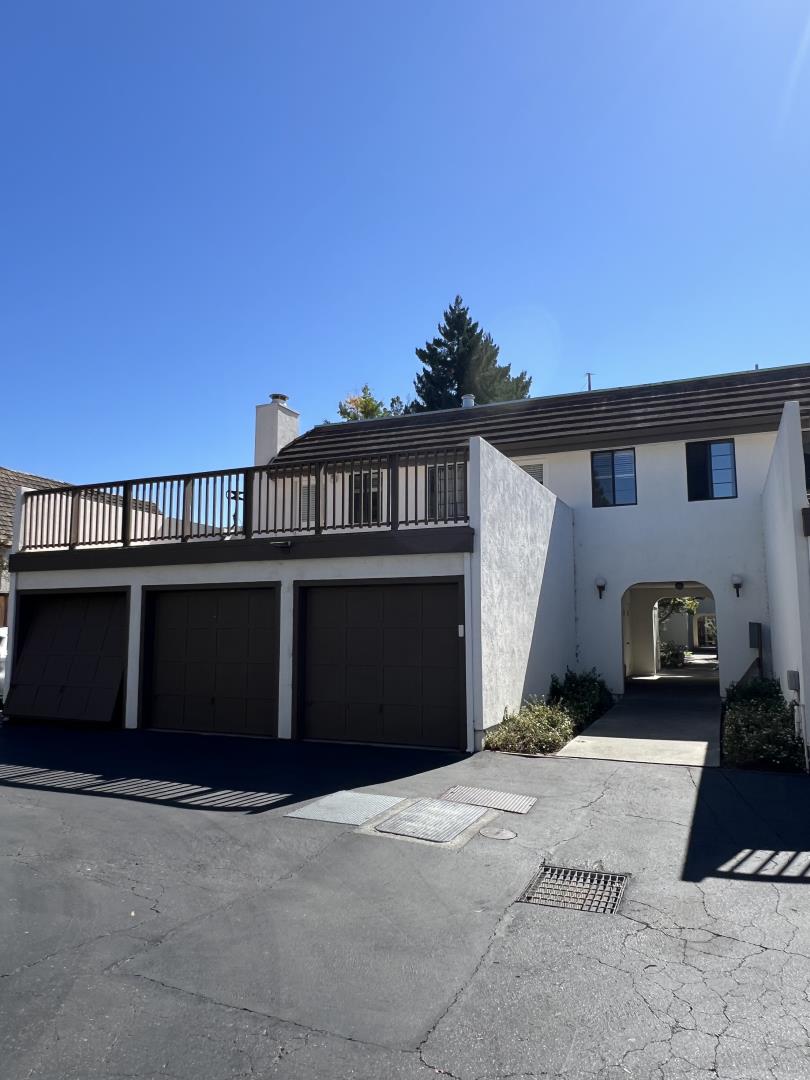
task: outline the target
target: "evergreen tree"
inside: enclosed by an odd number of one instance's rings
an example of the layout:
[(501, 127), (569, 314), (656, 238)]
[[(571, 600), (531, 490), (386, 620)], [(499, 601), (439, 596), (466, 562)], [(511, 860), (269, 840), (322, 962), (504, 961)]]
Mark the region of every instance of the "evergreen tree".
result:
[(488, 334), (472, 318), (460, 295), (455, 300), (445, 312), (436, 337), (415, 351), (424, 368), (416, 377), (414, 384), (418, 400), (407, 408), (413, 412), (459, 407), (463, 393), (473, 393), (478, 404), (528, 398), (532, 378), (524, 372), (512, 377), (510, 364), (498, 365), (499, 348)]
[(349, 395), (338, 404), (338, 414), (343, 421), (351, 421), (365, 419), (372, 419), (400, 415), (405, 411), (405, 407), (401, 399), (397, 396), (391, 399), (389, 407), (385, 406), (382, 400), (376, 399), (369, 385), (365, 383), (360, 392)]

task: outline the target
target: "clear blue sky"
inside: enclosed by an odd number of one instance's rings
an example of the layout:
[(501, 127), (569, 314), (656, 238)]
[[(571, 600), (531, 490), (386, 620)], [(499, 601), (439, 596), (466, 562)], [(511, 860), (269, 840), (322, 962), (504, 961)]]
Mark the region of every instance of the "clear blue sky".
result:
[(305, 427), (335, 414), (336, 401), (368, 380), (381, 397), (412, 392), (416, 346), (432, 335), (443, 308), (458, 291), (500, 345), (502, 358), (534, 375), (534, 395), (581, 389), (587, 369), (605, 386), (810, 360), (810, 4), (805, 0), (642, 0), (333, 2), (106, 0), (5, 3), (0, 36), (0, 328), (2, 464), (75, 482), (246, 464), (252, 459), (253, 406), (273, 391), (287, 392)]

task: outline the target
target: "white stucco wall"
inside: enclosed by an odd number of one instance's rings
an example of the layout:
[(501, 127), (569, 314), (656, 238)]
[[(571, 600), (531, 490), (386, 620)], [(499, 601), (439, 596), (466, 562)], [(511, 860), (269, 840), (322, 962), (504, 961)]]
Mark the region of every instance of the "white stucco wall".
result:
[[(188, 585), (238, 583), (266, 581), (280, 584), (279, 703), (278, 724), (279, 737), (291, 736), (293, 680), (293, 583), (317, 580), (371, 580), (389, 578), (460, 576), (465, 573), (469, 557), (462, 554), (363, 557), (362, 558), (287, 559), (278, 561), (114, 569), (110, 570), (29, 572), (12, 575), (13, 584), (19, 590), (43, 590), (114, 587), (130, 588), (129, 629), (125, 708), (125, 726), (137, 727), (139, 661), (142, 591), (143, 586), (184, 587)], [(467, 670), (470, 671), (473, 633), (465, 633)], [(472, 745), (472, 699), (468, 691), (467, 702), (469, 741)], [(6, 679), (10, 686), (10, 670)]]
[(474, 669), (476, 704), (475, 724), (478, 732), (501, 721), (505, 708), (516, 709), (527, 696), (547, 693), (551, 676), (575, 664), (573, 525), (571, 510), (562, 501), (482, 439), (471, 439), (470, 470), (471, 485), (470, 514), (476, 538), (471, 564), (472, 592), (478, 607), (475, 625), (482, 627)]
[[(626, 589), (639, 582), (699, 581), (713, 593), (717, 609), (721, 689), (742, 675), (756, 655), (748, 646), (748, 621), (766, 621), (768, 611), (761, 506), (761, 497), (776, 433), (734, 435), (738, 498), (688, 502), (684, 440), (636, 446), (637, 506), (592, 507), (590, 450), (544, 455), (544, 483), (573, 509), (577, 590), (578, 667), (597, 667), (615, 693), (623, 693), (622, 622), (621, 600)], [(745, 580), (738, 600), (730, 582), (734, 573)], [(608, 582), (603, 599), (599, 599), (594, 580), (601, 576)], [(720, 430), (714, 438), (727, 437)]]
[(810, 683), (810, 563), (807, 540), (804, 536), (801, 511), (807, 506), (800, 411), (798, 403), (789, 401), (785, 406), (762, 496), (764, 541), (769, 601), (769, 630), (771, 662), (774, 675), (779, 678), (786, 694), (791, 701), (795, 696), (787, 691), (786, 672), (790, 670), (800, 671), (801, 701), (805, 702)]

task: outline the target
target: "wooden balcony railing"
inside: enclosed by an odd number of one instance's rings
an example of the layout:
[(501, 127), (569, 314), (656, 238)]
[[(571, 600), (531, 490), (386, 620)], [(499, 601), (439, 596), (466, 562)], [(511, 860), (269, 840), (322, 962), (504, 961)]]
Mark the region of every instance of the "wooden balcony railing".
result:
[(455, 448), (446, 450), (416, 451), (390, 455), (216, 471), (25, 492), (19, 550), (26, 551), (272, 537), (366, 530), (389, 530), (461, 524), (468, 520), (467, 450)]

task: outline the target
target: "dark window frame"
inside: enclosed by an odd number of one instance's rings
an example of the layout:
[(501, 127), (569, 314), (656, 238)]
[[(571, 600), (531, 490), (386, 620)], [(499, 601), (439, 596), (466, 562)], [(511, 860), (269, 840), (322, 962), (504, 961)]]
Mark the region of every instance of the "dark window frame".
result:
[[(722, 501), (738, 498), (738, 480), (736, 462), (736, 446), (734, 437), (723, 438), (708, 440), (698, 440), (686, 443), (685, 448), (687, 475), (687, 498), (689, 502)], [(712, 457), (712, 446), (731, 446), (731, 467), (733, 486), (733, 494), (716, 494)], [(690, 449), (694, 458), (694, 448), (702, 448), (705, 453), (705, 461), (703, 465), (704, 475), (698, 479), (705, 486), (706, 494), (696, 493), (695, 485), (690, 480)]]
[(427, 519), (431, 521), (456, 521), (466, 519), (467, 512), (466, 497), (466, 462), (447, 462), (428, 466), (427, 477)]
[[(592, 507), (596, 508), (633, 506), (638, 505), (638, 484), (635, 447), (624, 447), (620, 448), (591, 451), (591, 473)], [(632, 454), (633, 468), (633, 501), (616, 502), (616, 477), (615, 458), (617, 454), (628, 454)], [(600, 501), (605, 497), (595, 473), (595, 458), (607, 454), (611, 454), (611, 502)]]

